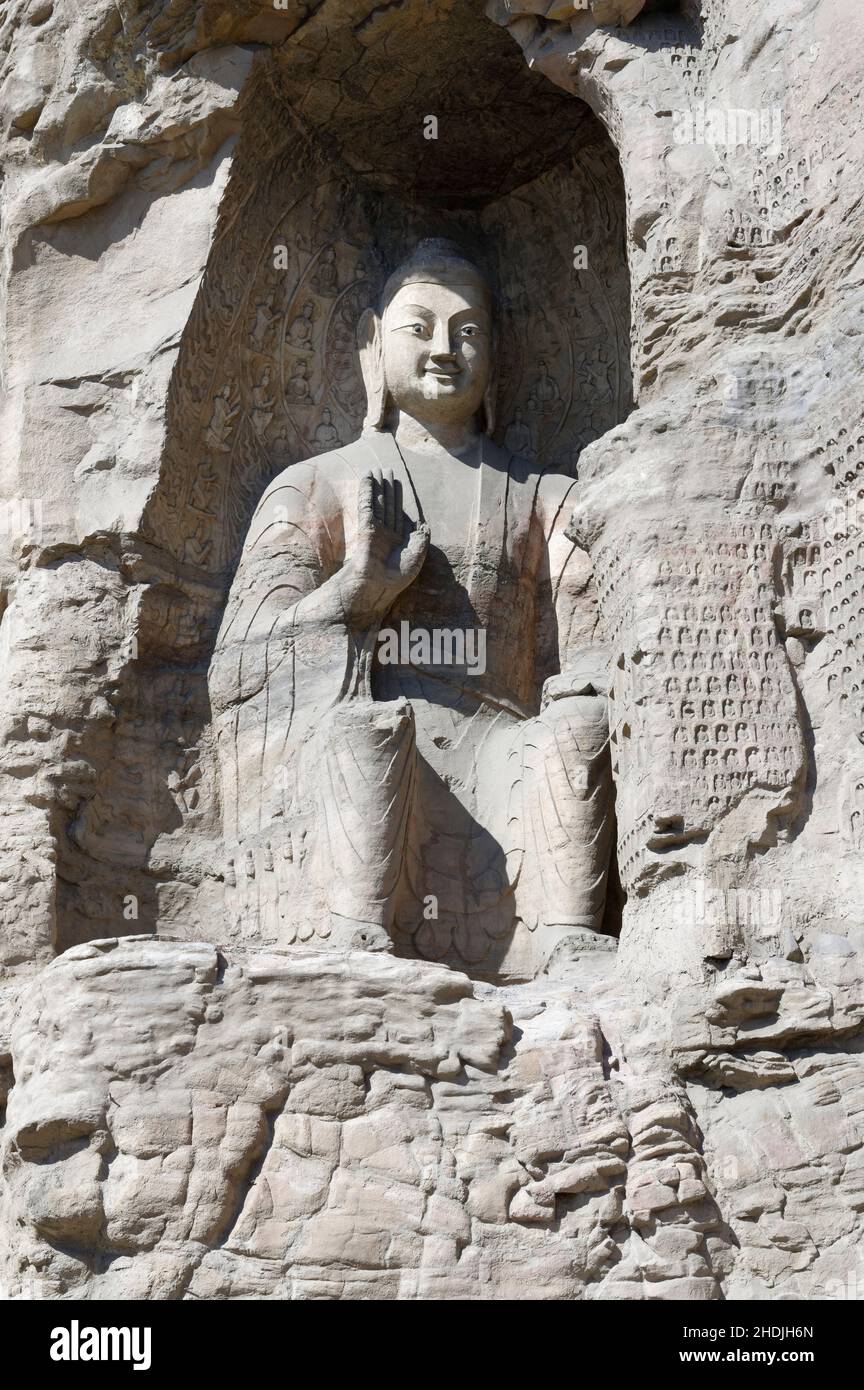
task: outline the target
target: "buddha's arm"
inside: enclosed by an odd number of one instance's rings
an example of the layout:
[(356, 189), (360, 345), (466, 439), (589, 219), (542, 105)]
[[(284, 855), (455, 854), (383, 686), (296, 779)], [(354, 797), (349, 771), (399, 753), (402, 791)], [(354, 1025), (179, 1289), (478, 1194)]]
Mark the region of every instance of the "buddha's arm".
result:
[(576, 486), (572, 480), (550, 473), (542, 478), (538, 498), (538, 510), (544, 532), (551, 604), (554, 615), (554, 638), (557, 648), (555, 663), (560, 671), (559, 684), (583, 671), (586, 650), (596, 644), (597, 610), (591, 563), (586, 552), (565, 535), (565, 529), (573, 508)]
[(256, 696), (281, 668), (287, 655), (294, 655), (297, 623), (294, 616), (299, 604), (327, 581), (328, 572), (339, 566), (343, 539), (340, 505), (330, 488), (322, 489), (310, 469), (301, 464), (282, 475), (268, 489), (254, 515), (223, 618), (210, 675), (211, 696), (216, 714)]
[[(299, 684), (308, 689), (305, 705), (319, 697), (329, 703), (352, 684), (371, 634), (397, 595), (418, 573), (429, 542), (425, 527), (406, 532), (400, 498), (386, 478), (361, 477), (358, 487), (346, 481), (347, 498), (339, 495), (313, 465), (296, 465), (270, 486), (254, 515), (221, 628), (211, 674), (211, 696), (216, 713), (253, 698), (267, 686), (281, 691), (281, 702), (296, 706)], [(357, 513), (346, 518), (346, 506)]]
[(295, 623), (307, 626), (340, 626), (364, 642), (370, 633), (375, 634), (379, 624), (398, 596), (418, 574), (428, 549), (429, 531), (425, 525), (414, 526), (403, 514), (401, 482), (379, 472), (363, 474), (357, 486), (356, 525), (349, 529), (344, 565), (317, 589), (300, 600), (293, 615)]

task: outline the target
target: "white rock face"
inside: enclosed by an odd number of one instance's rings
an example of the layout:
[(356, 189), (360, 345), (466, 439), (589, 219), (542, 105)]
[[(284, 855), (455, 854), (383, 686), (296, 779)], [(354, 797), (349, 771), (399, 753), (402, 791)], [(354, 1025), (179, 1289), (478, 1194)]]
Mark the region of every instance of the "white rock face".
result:
[[(864, 36), (855, 0), (703, 0), (431, 6), (328, 0), (309, 16), (259, 0), (14, 0), (0, 19), (3, 363), (0, 403), (0, 1119), (0, 1286), (13, 1296), (62, 1298), (753, 1299), (860, 1297), (864, 1156), (864, 751), (864, 463), (858, 125)], [(455, 240), (491, 285), (452, 313), (435, 371), (470, 378), (477, 350), (457, 334), (486, 304), (490, 348), (477, 409), (429, 417), (408, 411), (405, 370), (387, 350), (387, 279), (426, 237)], [(482, 691), (470, 671), (389, 669), (371, 659), (380, 627), (477, 628), (489, 642)], [(370, 513), (366, 552), (384, 555), (374, 603), (357, 505), (366, 466), (403, 481), (404, 535), (384, 477)], [(417, 311), (434, 339), (458, 279), (444, 268)], [(423, 525), (429, 549), (384, 593)]]
[(12, 1041), (16, 1073), (5, 1125), (4, 1281), (10, 1292), (60, 1298), (355, 1298), (716, 1299), (722, 1297), (832, 1297), (854, 1272), (862, 1202), (862, 1066), (842, 1045), (860, 1019), (861, 988), (837, 987), (841, 957), (825, 953), (818, 982), (800, 965), (761, 979), (753, 968), (681, 1002), (671, 1027), (662, 1010), (638, 1010), (616, 982), (613, 951), (587, 953), (567, 980), (503, 987), (476, 985), (448, 968), (364, 951), (224, 957), (207, 943), (175, 943), (138, 937), (75, 946), (44, 970), (24, 995)]
[[(573, 986), (474, 988), (466, 977), (442, 967), (361, 952), (222, 959), (212, 946), (135, 938), (75, 947), (46, 969), (27, 994), (13, 1042), (17, 1077), (6, 1121), (9, 1223), (22, 1222), (7, 1276), (13, 1292), (36, 1276), (46, 1296), (218, 1298), (233, 1297), (485, 1298), (498, 1297), (640, 1297), (647, 1279), (675, 1297), (718, 1297), (705, 1234), (720, 1231), (720, 1216), (706, 1188), (694, 1117), (682, 1086), (655, 1072), (610, 1081), (598, 1016)], [(46, 1047), (59, 1026), (64, 1036), (45, 1070)]]

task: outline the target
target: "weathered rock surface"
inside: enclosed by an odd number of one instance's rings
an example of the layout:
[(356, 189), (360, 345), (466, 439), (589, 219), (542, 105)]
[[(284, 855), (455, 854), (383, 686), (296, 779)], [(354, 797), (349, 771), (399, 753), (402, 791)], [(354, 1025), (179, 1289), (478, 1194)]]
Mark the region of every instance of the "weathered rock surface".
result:
[(126, 937), (73, 948), (46, 969), (23, 996), (13, 1038), (15, 1077), (4, 1134), (6, 1284), (11, 1292), (62, 1298), (452, 1298), (617, 1299), (827, 1296), (856, 1276), (864, 1149), (863, 1072), (858, 1055), (839, 1052), (829, 1024), (798, 1018), (800, 1049), (779, 1069), (794, 1021), (738, 1051), (700, 1053), (703, 1076), (688, 1089), (665, 1054), (657, 1019), (635, 1009), (614, 981), (614, 953), (589, 953), (566, 984), (550, 980), (500, 989), (438, 966), (361, 952), (223, 956), (211, 945)]
[(466, 977), (443, 967), (356, 952), (222, 958), (213, 946), (126, 938), (73, 948), (43, 972), (23, 1000), (14, 1040), (15, 1080), (4, 1137), (8, 1223), (20, 1225), (6, 1275), (13, 1293), (36, 1278), (45, 1296), (209, 1298), (241, 1297), (552, 1298), (642, 1296), (644, 1280), (685, 1297), (718, 1297), (705, 1239), (722, 1226), (708, 1190), (692, 1112), (683, 1089), (666, 1076), (611, 1076), (599, 1020), (586, 990), (555, 985), (475, 989)]
[[(860, 1298), (864, 1155), (861, 1049), (864, 1032), (864, 466), (859, 112), (864, 32), (855, 0), (590, 0), (589, 5), (347, 0), (277, 10), (269, 0), (12, 0), (0, 18), (3, 363), (0, 402), (0, 1115), (0, 1283), (13, 1296), (160, 1298)], [(392, 269), (422, 237), (454, 237), (488, 268), (499, 302), (493, 443), (573, 482), (562, 521), (577, 573), (569, 632), (542, 631), (532, 657), (512, 651), (527, 688), (561, 672), (567, 641), (607, 652), (606, 696), (617, 838), (605, 898), (545, 965), (478, 951), (468, 930), (406, 927), (395, 956), (334, 948), (327, 920), (293, 893), (304, 840), (262, 832), (239, 856), (226, 831), (225, 772), (211, 697), (217, 636), (253, 516), (272, 479), (356, 440), (367, 408), (353, 333)], [(460, 795), (475, 773), (475, 725), (462, 740), (437, 732), (442, 774)], [(561, 791), (555, 785), (500, 842), (518, 857)], [(580, 857), (544, 822), (545, 863), (566, 877)], [(542, 893), (521, 882), (525, 920), (541, 914)], [(536, 691), (519, 717), (539, 717)]]

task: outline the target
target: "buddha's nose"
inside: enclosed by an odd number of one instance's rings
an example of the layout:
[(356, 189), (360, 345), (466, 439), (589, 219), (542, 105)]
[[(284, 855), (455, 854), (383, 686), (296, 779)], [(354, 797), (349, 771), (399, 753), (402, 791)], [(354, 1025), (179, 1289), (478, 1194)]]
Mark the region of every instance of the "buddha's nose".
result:
[(444, 324), (437, 324), (432, 341), (430, 356), (434, 362), (444, 361), (455, 361), (455, 354), (448, 326)]

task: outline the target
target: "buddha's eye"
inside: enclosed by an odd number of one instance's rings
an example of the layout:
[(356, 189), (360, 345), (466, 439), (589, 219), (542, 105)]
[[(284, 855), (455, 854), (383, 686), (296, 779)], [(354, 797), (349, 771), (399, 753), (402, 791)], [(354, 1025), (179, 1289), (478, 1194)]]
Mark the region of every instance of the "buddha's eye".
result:
[(479, 335), (480, 331), (478, 326), (471, 324), (465, 324), (460, 330), (461, 336), (471, 338)]
[(428, 327), (424, 323), (417, 321), (406, 325), (407, 329), (415, 336), (420, 337), (428, 336)]

